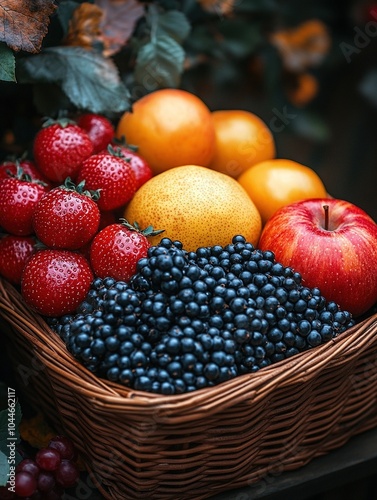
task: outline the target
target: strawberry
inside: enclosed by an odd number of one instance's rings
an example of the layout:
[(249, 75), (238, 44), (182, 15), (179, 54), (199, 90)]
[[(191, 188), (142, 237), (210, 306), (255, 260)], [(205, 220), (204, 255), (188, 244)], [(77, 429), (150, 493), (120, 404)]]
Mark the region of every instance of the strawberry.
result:
[(21, 276), (26, 263), (35, 251), (35, 238), (31, 236), (17, 236), (7, 234), (0, 238), (0, 275), (16, 286), (21, 284)]
[[(118, 219), (112, 211), (109, 211), (105, 212), (101, 212), (99, 225), (98, 230), (99, 231), (109, 225), (112, 224), (116, 223)], [(82, 246), (79, 250), (84, 256), (90, 260), (90, 249), (92, 241), (89, 241), (89, 242)]]
[(99, 199), (99, 192), (92, 192), (84, 190), (85, 182), (75, 185), (68, 177), (64, 184), (49, 191), (42, 196), (35, 208), (33, 216), (33, 228), (38, 239), (47, 247), (73, 250), (78, 249), (90, 241), (94, 236), (99, 228), (100, 218), (100, 212), (95, 200)]
[(100, 190), (101, 195), (98, 201), (98, 205), (101, 211), (105, 211), (117, 209), (125, 205), (132, 198), (136, 191), (136, 182), (135, 177), (131, 168), (127, 161), (116, 153), (110, 146), (108, 151), (93, 155), (86, 159), (82, 164), (77, 178), (77, 182), (85, 181), (87, 189), (95, 191)]
[(33, 234), (32, 217), (36, 205), (45, 192), (47, 192), (47, 187), (38, 181), (31, 180), (31, 178), (23, 173), (19, 168), (17, 175), (8, 177), (0, 182), (0, 225), (6, 232), (16, 235), (29, 235)]
[(93, 274), (89, 263), (85, 257), (78, 253), (66, 250), (46, 249), (37, 251), (27, 262), (22, 275), (21, 284), (21, 293), (26, 303), (39, 314), (51, 317), (56, 317), (73, 313), (86, 296), (93, 279)]
[(16, 176), (18, 168), (22, 168), (24, 174), (29, 175), (32, 180), (38, 180), (46, 184), (48, 188), (52, 187), (50, 183), (46, 178), (37, 168), (34, 161), (29, 159), (19, 158), (21, 159), (10, 160), (6, 160), (0, 164), (0, 180), (7, 178), (11, 175)]
[(114, 150), (124, 157), (129, 164), (133, 171), (136, 181), (137, 189), (152, 177), (153, 173), (148, 163), (142, 156), (137, 153), (137, 147), (129, 145), (121, 146), (123, 145), (114, 146)]
[(142, 258), (147, 256), (147, 252), (150, 245), (147, 237), (159, 234), (163, 231), (156, 231), (150, 226), (144, 230), (141, 230), (136, 223), (134, 227), (122, 218), (121, 222), (110, 225), (101, 230), (94, 238), (90, 250), (90, 261), (95, 275), (100, 278), (111, 277), (117, 280), (128, 281), (135, 274), (137, 262)]
[(61, 119), (56, 121), (47, 120), (34, 138), (33, 149), (34, 159), (39, 170), (51, 181), (59, 183), (63, 181), (68, 177), (75, 179), (82, 162), (92, 154), (93, 150), (93, 145), (86, 131), (77, 125), (76, 122), (66, 119)]
[(112, 141), (114, 137), (114, 128), (110, 120), (103, 116), (98, 114), (90, 113), (86, 113), (81, 115), (77, 118), (77, 124), (86, 131), (93, 144), (93, 154), (98, 153), (107, 148), (107, 147)]

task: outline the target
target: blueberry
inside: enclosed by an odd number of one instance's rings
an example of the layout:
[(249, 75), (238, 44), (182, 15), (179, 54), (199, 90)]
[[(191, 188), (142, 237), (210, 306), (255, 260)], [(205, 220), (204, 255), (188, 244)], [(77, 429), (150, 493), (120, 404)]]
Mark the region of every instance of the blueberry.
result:
[(204, 368), (204, 376), (208, 379), (206, 380), (212, 381), (216, 380), (219, 376), (220, 374), (220, 370), (218, 365), (214, 363), (208, 363)]
[(120, 371), (118, 367), (111, 367), (107, 372), (107, 377), (110, 381), (114, 381), (115, 382), (119, 379)]
[(312, 330), (309, 334), (307, 338), (307, 342), (308, 342), (310, 346), (314, 347), (320, 345), (322, 342), (321, 334), (317, 331), (316, 330)]
[(201, 247), (196, 251), (186, 251), (181, 242), (163, 238), (159, 244), (149, 248), (146, 257), (138, 260), (136, 273), (128, 283), (110, 278), (95, 278), (85, 299), (79, 306), (76, 313), (59, 318), (49, 318), (48, 323), (66, 343), (68, 350), (93, 373), (134, 389), (168, 395), (189, 392), (215, 385), (243, 373), (253, 373), (264, 367), (330, 340), (355, 323), (350, 313), (342, 310), (333, 302), (327, 302), (318, 288), (303, 287), (300, 274), (276, 261), (273, 252), (256, 249), (241, 235), (236, 235), (228, 245)]

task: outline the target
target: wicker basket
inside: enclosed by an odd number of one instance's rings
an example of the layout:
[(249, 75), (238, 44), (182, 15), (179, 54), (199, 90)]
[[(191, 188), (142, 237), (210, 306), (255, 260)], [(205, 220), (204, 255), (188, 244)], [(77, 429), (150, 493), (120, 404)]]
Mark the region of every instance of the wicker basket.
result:
[(58, 336), (52, 332), (42, 318), (28, 309), (16, 289), (2, 280), (0, 284), (0, 314), (9, 343), (9, 351), (20, 387), (25, 387), (25, 394), (75, 442), (96, 486), (106, 499), (205, 499), (223, 491), (257, 483), (275, 472), (297, 469), (313, 459), (343, 445), (352, 436), (377, 426), (377, 314), (370, 317), (328, 343), (249, 375), (244, 375), (217, 386), (182, 395), (164, 396), (134, 391), (97, 378), (72, 358)]

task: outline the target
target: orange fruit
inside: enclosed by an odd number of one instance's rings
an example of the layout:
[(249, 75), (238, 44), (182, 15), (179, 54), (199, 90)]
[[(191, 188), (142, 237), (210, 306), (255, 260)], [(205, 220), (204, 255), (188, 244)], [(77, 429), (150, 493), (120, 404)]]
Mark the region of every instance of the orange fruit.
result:
[(311, 198), (317, 198), (328, 197), (327, 191), (319, 175), (311, 168), (294, 161), (287, 159), (274, 159), (262, 162), (246, 170), (237, 180), (247, 192), (257, 208), (262, 218), (263, 225), (265, 224), (275, 211), (281, 207), (296, 201)]
[(257, 245), (261, 231), (261, 218), (254, 204), (246, 192), (236, 180), (224, 174), (196, 165), (186, 165), (174, 168), (153, 177), (141, 186), (127, 206), (124, 215), (127, 220), (132, 223), (137, 222), (142, 228), (152, 225), (155, 230), (164, 229), (163, 233), (149, 239), (152, 244), (156, 244), (164, 237), (181, 241), (187, 251), (195, 251), (198, 247), (230, 244), (234, 235), (242, 235), (250, 242)]
[(202, 100), (194, 94), (178, 89), (161, 89), (146, 95), (134, 103), (132, 112), (124, 112), (116, 128), (116, 138), (121, 139), (123, 135), (128, 143), (136, 145), (139, 153), (149, 164), (155, 175), (171, 168), (187, 164), (194, 164), (205, 166), (210, 162), (214, 153), (215, 133), (210, 110)]
[(211, 162), (208, 166), (212, 169), (226, 174), (236, 178), (253, 165), (262, 161), (274, 158), (276, 153), (274, 138), (270, 130), (264, 121), (256, 115), (250, 112), (242, 110), (220, 110), (212, 112), (212, 116), (216, 135), (215, 152)]

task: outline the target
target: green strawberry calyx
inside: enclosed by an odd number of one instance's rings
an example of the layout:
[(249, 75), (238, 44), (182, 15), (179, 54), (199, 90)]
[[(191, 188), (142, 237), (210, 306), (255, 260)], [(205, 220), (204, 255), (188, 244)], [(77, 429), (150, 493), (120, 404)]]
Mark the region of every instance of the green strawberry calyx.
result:
[(60, 127), (65, 128), (70, 125), (77, 125), (77, 122), (66, 116), (59, 116), (57, 119), (48, 117), (44, 118), (44, 120), (42, 124), (42, 128), (46, 128), (55, 125), (60, 125)]
[(60, 187), (60, 188), (65, 190), (68, 191), (73, 191), (86, 196), (90, 198), (94, 201), (98, 201), (100, 197), (100, 189), (96, 190), (86, 190), (85, 187), (85, 180), (82, 180), (79, 184), (75, 184), (71, 179), (70, 177), (67, 177), (64, 182)]
[(125, 226), (125, 227), (131, 231), (134, 231), (139, 233), (147, 237), (150, 237), (155, 236), (164, 232), (166, 230), (154, 230), (154, 229), (151, 225), (145, 228), (146, 229), (141, 229), (139, 225), (135, 220), (133, 224), (132, 224), (125, 219), (124, 218), (120, 218), (119, 220), (121, 225)]
[(17, 169), (15, 174), (14, 174), (9, 170), (6, 171), (9, 176), (14, 178), (20, 181), (26, 182), (34, 184), (37, 184), (41, 186), (47, 186), (47, 184), (41, 180), (32, 178), (29, 174), (25, 173), (22, 167), (21, 166), (19, 161), (16, 161), (16, 167)]
[(115, 157), (120, 158), (128, 162), (130, 161), (130, 160), (129, 156), (128, 158), (121, 146), (115, 145), (116, 146), (109, 144), (107, 147), (107, 153)]
[(134, 152), (137, 152), (139, 148), (137, 145), (132, 144), (128, 144), (124, 135), (122, 135), (121, 138), (114, 138), (113, 141), (116, 146), (126, 148)]

